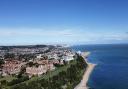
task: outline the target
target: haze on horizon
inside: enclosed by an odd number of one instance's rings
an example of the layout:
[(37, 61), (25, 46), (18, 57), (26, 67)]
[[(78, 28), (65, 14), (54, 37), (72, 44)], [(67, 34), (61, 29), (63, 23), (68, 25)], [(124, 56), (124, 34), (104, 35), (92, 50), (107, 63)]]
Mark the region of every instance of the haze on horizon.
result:
[(47, 43), (56, 44), (103, 44), (124, 43), (128, 43), (128, 1), (126, 0), (0, 0), (0, 45), (14, 45), (19, 44), (17, 45), (32, 44), (49, 44)]

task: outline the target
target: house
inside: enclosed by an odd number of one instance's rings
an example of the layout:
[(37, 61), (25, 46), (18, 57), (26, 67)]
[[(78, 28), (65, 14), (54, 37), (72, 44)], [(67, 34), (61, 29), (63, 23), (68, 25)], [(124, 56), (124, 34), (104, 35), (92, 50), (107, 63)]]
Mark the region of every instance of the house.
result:
[(42, 64), (37, 67), (36, 66), (28, 67), (26, 68), (26, 72), (29, 76), (30, 77), (34, 75), (40, 76), (40, 75), (44, 74), (48, 71), (50, 70), (50, 71), (55, 69), (54, 65), (51, 63), (47, 63), (49, 64)]
[(3, 75), (14, 74), (18, 74), (19, 73), (22, 66), (23, 65), (25, 64), (20, 61), (16, 60), (6, 60), (4, 64), (2, 66), (2, 73)]
[(33, 75), (38, 75), (38, 76), (47, 72), (47, 66), (45, 65), (41, 65), (37, 67), (33, 66), (34, 67), (27, 67), (26, 70), (26, 72), (29, 76), (30, 77)]

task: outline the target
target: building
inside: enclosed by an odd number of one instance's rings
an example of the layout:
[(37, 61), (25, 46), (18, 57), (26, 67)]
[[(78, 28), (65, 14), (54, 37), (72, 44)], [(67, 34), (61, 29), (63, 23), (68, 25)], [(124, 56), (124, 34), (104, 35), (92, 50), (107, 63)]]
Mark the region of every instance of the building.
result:
[(38, 66), (39, 67), (34, 66), (32, 67), (28, 67), (26, 68), (26, 72), (29, 76), (30, 77), (34, 75), (40, 76), (40, 75), (44, 74), (48, 71), (50, 70), (50, 71), (55, 69), (54, 65), (51, 63), (47, 64), (43, 64)]
[(63, 55), (63, 60), (68, 61), (74, 60), (74, 56), (73, 58), (74, 55), (70, 55), (72, 54), (64, 56)]
[(13, 74), (18, 74), (20, 72), (22, 65), (23, 65), (25, 64), (20, 61), (16, 60), (6, 60), (4, 64), (2, 66), (2, 73), (4, 77), (4, 75)]

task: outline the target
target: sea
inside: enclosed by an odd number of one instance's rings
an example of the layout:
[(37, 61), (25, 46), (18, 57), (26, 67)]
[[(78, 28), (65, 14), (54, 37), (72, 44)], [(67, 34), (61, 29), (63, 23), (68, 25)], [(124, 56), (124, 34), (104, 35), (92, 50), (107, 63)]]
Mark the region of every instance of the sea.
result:
[(128, 44), (102, 44), (98, 45), (100, 44), (96, 45), (80, 45), (72, 46), (71, 48), (76, 51), (87, 51), (91, 52), (91, 53), (88, 58), (88, 62), (94, 63), (97, 64), (97, 65), (92, 72), (89, 79), (88, 83), (87, 83), (90, 88), (91, 89), (128, 89)]

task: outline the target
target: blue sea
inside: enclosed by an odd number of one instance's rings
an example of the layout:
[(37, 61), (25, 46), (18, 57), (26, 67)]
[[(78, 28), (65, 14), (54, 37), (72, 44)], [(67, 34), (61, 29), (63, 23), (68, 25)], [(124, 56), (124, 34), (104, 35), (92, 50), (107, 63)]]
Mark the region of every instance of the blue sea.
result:
[(89, 57), (88, 56), (88, 61), (92, 63), (96, 63), (97, 65), (90, 76), (88, 83), (88, 86), (92, 88), (90, 89), (128, 89), (128, 44), (111, 44), (107, 45), (82, 45), (70, 47), (73, 49), (77, 51), (79, 50), (82, 51), (90, 51), (91, 53)]

